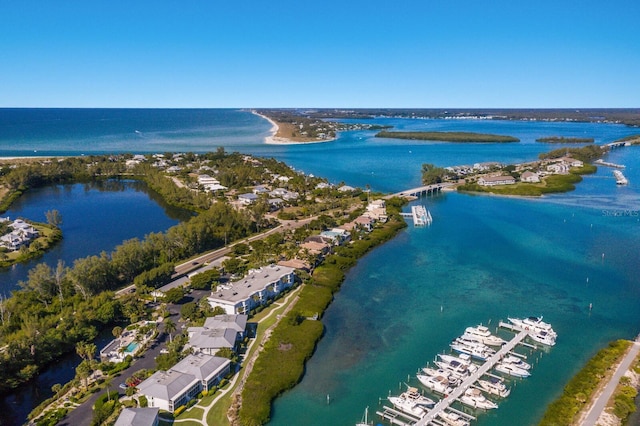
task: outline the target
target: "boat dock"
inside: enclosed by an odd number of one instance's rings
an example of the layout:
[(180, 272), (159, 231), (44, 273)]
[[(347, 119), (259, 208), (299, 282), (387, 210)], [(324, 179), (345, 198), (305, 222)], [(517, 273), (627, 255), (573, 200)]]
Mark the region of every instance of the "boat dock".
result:
[(628, 183), (628, 179), (624, 176), (622, 172), (618, 170), (614, 170), (613, 173), (615, 177), (617, 185), (627, 185)]
[(420, 205), (416, 206), (412, 206), (410, 213), (406, 212), (402, 212), (401, 215), (405, 218), (412, 219), (414, 226), (426, 226), (431, 224), (433, 220), (432, 216), (429, 210), (427, 210), (425, 206)]
[(595, 161), (594, 162), (594, 163), (600, 165), (609, 167), (623, 169), (627, 167), (624, 165), (608, 162), (601, 160), (603, 159), (599, 159)]
[(528, 334), (528, 331), (521, 330), (515, 337), (505, 344), (492, 356), (488, 359), (479, 367), (477, 371), (472, 374), (466, 379), (450, 394), (441, 400), (418, 421), (414, 426), (425, 426), (429, 424), (433, 424), (438, 415), (438, 413), (446, 409), (450, 409), (450, 405), (455, 401), (471, 386), (491, 369), (520, 343), (521, 343)]

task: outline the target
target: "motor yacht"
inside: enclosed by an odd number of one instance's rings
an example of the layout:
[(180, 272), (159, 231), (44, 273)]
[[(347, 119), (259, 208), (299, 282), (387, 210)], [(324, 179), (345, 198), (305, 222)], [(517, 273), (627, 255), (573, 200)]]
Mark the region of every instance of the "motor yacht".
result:
[(478, 380), (478, 384), (482, 389), (490, 394), (505, 398), (510, 395), (510, 389), (506, 387), (503, 380), (493, 376), (487, 376), (486, 378)]
[(498, 408), (498, 405), (492, 401), (487, 399), (484, 395), (479, 389), (475, 388), (468, 388), (460, 398), (460, 402), (470, 407), (484, 409), (493, 409)]
[(492, 335), (487, 326), (479, 325), (475, 327), (467, 327), (463, 336), (469, 339), (475, 340), (489, 346), (503, 346), (506, 342), (505, 340), (499, 337)]

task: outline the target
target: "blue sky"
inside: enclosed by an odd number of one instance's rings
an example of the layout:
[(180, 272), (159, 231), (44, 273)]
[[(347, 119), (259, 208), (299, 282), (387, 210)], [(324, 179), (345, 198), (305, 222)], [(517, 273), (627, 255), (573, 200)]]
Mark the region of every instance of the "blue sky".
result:
[(0, 107), (491, 107), (640, 107), (640, 33), (637, 21), (640, 16), (640, 0), (590, 1), (415, 0), (396, 1), (326, 0), (322, 2), (288, 1), (118, 1), (82, 1), (0, 0)]

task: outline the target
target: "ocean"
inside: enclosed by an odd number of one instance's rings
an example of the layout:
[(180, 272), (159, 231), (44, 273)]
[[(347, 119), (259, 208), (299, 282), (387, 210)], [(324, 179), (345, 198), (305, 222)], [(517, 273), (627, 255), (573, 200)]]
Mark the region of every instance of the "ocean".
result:
[[(534, 364), (531, 378), (512, 381), (512, 394), (494, 412), (478, 414), (478, 425), (514, 425), (533, 425), (539, 420), (548, 404), (561, 393), (564, 385), (596, 351), (614, 339), (634, 337), (640, 329), (640, 146), (615, 149), (606, 160), (627, 165), (624, 172), (631, 182), (625, 187), (618, 187), (609, 168), (599, 166), (597, 174), (586, 176), (574, 192), (529, 199), (447, 193), (415, 201), (429, 208), (435, 220), (430, 227), (415, 228), (411, 225), (394, 239), (368, 254), (349, 272), (341, 290), (323, 318), (327, 331), (308, 365), (302, 382), (275, 402), (271, 425), (354, 425), (368, 405), (372, 415), (389, 394), (398, 393), (405, 383), (416, 385), (415, 372), (438, 353), (447, 350), (449, 342), (469, 326), (481, 323), (492, 327), (509, 316), (543, 315), (559, 333), (556, 347), (528, 355)], [(534, 142), (538, 137), (555, 135), (593, 137), (599, 145), (639, 131), (617, 124), (470, 120), (440, 120), (377, 118), (368, 122), (393, 125), (400, 130), (451, 130), (512, 135), (522, 140), (513, 144), (464, 144), (376, 139), (372, 131), (344, 132), (334, 142), (305, 145), (268, 145), (261, 143), (269, 133), (270, 123), (245, 110), (0, 110), (0, 155), (74, 155), (121, 152), (209, 151), (223, 145), (226, 150), (273, 157), (309, 174), (326, 177), (332, 181), (391, 193), (419, 185), (421, 164), (428, 163), (444, 166), (490, 161), (510, 163), (534, 160), (538, 154), (561, 146)]]

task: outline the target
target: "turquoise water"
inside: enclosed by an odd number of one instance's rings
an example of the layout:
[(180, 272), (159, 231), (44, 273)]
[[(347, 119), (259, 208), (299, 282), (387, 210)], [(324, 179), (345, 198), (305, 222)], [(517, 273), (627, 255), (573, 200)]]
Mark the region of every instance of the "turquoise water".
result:
[[(539, 358), (530, 378), (518, 381), (510, 396), (493, 412), (479, 416), (478, 425), (535, 425), (549, 402), (559, 395), (566, 381), (600, 348), (612, 339), (634, 337), (640, 329), (640, 146), (613, 151), (606, 160), (627, 165), (628, 187), (617, 187), (610, 169), (601, 167), (595, 175), (586, 177), (574, 192), (533, 200), (448, 193), (424, 200), (435, 220), (430, 228), (408, 228), (392, 241), (366, 255), (350, 273), (323, 320), (327, 331), (307, 367), (301, 384), (275, 401), (272, 425), (354, 425), (368, 405), (372, 414), (390, 391), (395, 392), (415, 372), (468, 326), (481, 323), (494, 325), (508, 316), (543, 315), (559, 333), (558, 344)], [(274, 157), (308, 173), (359, 186), (370, 185), (375, 190), (394, 192), (420, 184), (420, 165), (427, 162), (443, 166), (494, 160), (508, 162), (529, 161), (558, 146), (536, 143), (536, 137), (553, 135), (594, 137), (599, 144), (640, 131), (615, 124), (376, 119), (372, 122), (395, 125), (397, 129), (473, 131), (517, 136), (523, 141), (515, 144), (457, 144), (374, 139), (374, 132), (347, 132), (335, 142), (300, 146), (276, 146), (260, 144), (270, 124), (247, 112), (207, 110), (190, 128), (188, 114), (169, 114), (158, 131), (139, 128), (144, 121), (154, 124), (155, 112), (124, 115), (124, 124), (103, 128), (92, 149), (97, 152), (132, 151), (130, 140), (119, 140), (128, 128), (157, 134), (142, 152), (162, 147), (161, 151), (199, 151), (224, 145), (226, 149)], [(43, 130), (39, 150), (68, 154), (79, 152), (80, 141), (59, 142)], [(16, 151), (6, 139), (1, 139), (0, 152)], [(204, 137), (198, 132), (209, 118), (213, 124)], [(216, 127), (220, 126), (230, 133), (227, 137)]]

